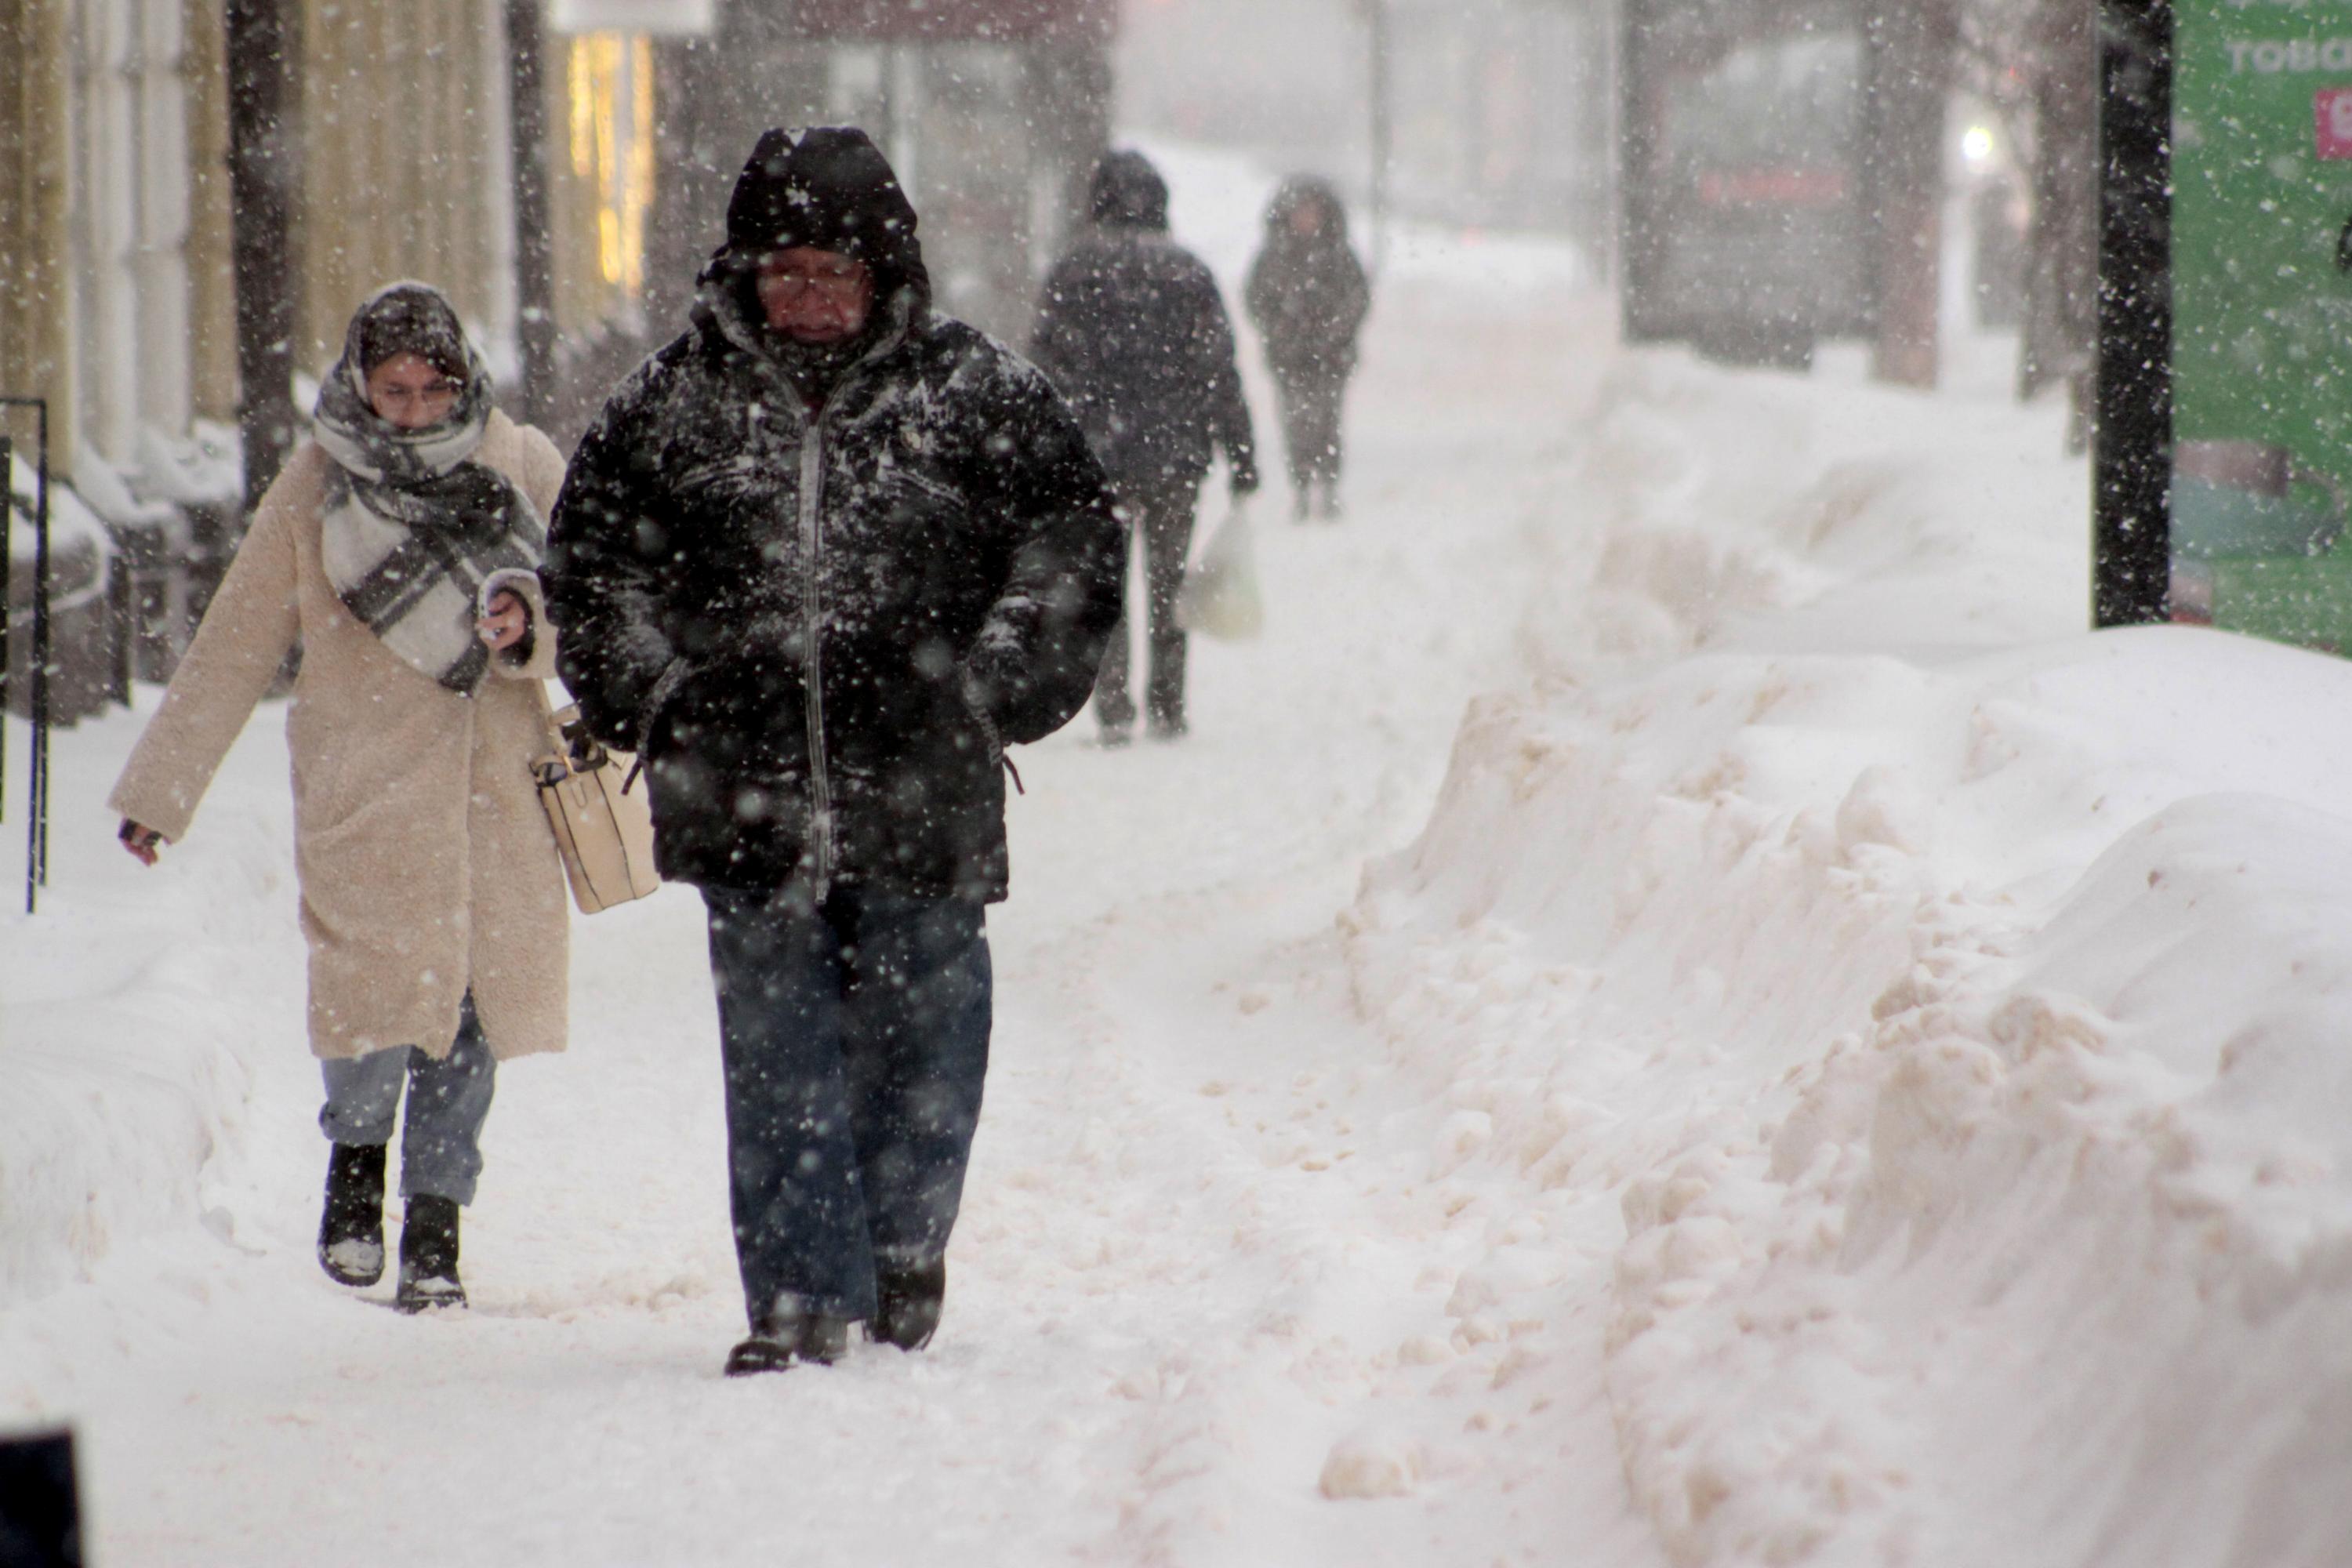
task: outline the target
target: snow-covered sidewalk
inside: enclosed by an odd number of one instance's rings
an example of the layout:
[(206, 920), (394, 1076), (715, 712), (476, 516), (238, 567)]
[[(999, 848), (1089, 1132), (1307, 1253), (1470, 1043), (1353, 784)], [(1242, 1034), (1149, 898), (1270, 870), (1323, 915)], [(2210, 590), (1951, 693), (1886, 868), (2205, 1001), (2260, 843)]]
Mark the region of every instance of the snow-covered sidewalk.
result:
[[(2332, 1564), (2352, 1560), (2352, 1510), (2336, 1485), (2352, 1422), (2352, 1183), (2347, 1183), (2352, 826), (2337, 805), (2352, 672), (2337, 660), (2183, 629), (2087, 637), (2084, 468), (2059, 458), (2056, 413), (2006, 405), (1996, 370), (1932, 399), (1867, 387), (1844, 358), (1808, 379), (1729, 374), (1614, 345), (1611, 308), (1548, 248), (1419, 239), (1394, 258), (1352, 415), (1351, 518), (1336, 529), (1261, 520), (1267, 637), (1195, 649), (1194, 735), (1181, 746), (1093, 750), (1086, 720), (1024, 758), (1012, 902), (992, 914), (1001, 997), (994, 1067), (940, 1336), (931, 1350), (730, 1384), (717, 1364), (739, 1328), (700, 905), (683, 889), (576, 925), (573, 1051), (505, 1074), (465, 1250), (473, 1311), (411, 1321), (329, 1285), (310, 1256), (320, 1173), (277, 716), (246, 735), (189, 840), (144, 874), (115, 847), (98, 804), (139, 722), (124, 716), (58, 738), (54, 889), (39, 920), (7, 917), (0, 988), (0, 1425), (77, 1424), (98, 1563), (1398, 1564)], [(1237, 278), (1264, 182), (1170, 149), (1178, 230)]]
[[(1258, 644), (1195, 650), (1194, 736), (1181, 746), (1096, 751), (1086, 721), (1024, 759), (1029, 794), (1014, 803), (1015, 900), (992, 915), (1001, 994), (995, 1065), (940, 1341), (919, 1358), (871, 1351), (829, 1372), (735, 1385), (717, 1375), (740, 1312), (726, 1224), (715, 1034), (698, 900), (683, 888), (575, 926), (574, 1049), (504, 1073), (465, 1256), (474, 1310), (456, 1321), (407, 1321), (331, 1286), (310, 1256), (320, 1168), (314, 1068), (303, 1054), (280, 716), (266, 710), (239, 745), (189, 840), (144, 874), (113, 846), (100, 801), (140, 721), (126, 715), (58, 737), (53, 886), (41, 918), (9, 921), (2, 1077), (0, 1159), (6, 1184), (0, 1420), (78, 1425), (98, 1563), (564, 1562), (1423, 1563), (1585, 1540), (1641, 1562), (1650, 1531), (1627, 1501), (1599, 1389), (1486, 1396), (1487, 1372), (1433, 1402), (1419, 1387), (1454, 1351), (1443, 1306), (1476, 1239), (1449, 1228), (1443, 1195), (1384, 1126), (1422, 1108), (1362, 1076), (1381, 1047), (1355, 1016), (1333, 923), (1369, 855), (1403, 843), (1429, 808), (1464, 702), (1509, 674), (1536, 547), (1602, 362), (1609, 310), (1552, 251), (1409, 253), (1367, 363), (1348, 523), (1295, 530), (1271, 508), (1260, 533), (1270, 630)], [(1245, 188), (1196, 226), (1232, 278), (1263, 189)], [(1384, 1397), (1409, 1385), (1411, 1408), (1477, 1431), (1442, 1455)], [(1556, 1406), (1538, 1447), (1515, 1429), (1537, 1401)]]

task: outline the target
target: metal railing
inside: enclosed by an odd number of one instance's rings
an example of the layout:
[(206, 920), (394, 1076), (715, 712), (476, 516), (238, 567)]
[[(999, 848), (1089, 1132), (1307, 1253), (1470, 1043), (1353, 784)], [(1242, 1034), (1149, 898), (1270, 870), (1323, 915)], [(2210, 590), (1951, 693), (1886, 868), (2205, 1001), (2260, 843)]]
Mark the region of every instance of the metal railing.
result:
[[(37, 889), (46, 886), (49, 767), (49, 417), (47, 399), (0, 395), (0, 408), (30, 408), (37, 417), (37, 483), (35, 499), (31, 641), (26, 662), (29, 684), (30, 758), (26, 800), (27, 844), (26, 872), (26, 908), (28, 915), (37, 911)], [(12, 529), (0, 530), (0, 711), (5, 711), (9, 679), (10, 600), (13, 560)], [(0, 476), (5, 476), (12, 522), (14, 504), (13, 444), (5, 431), (0, 431)], [(0, 778), (5, 778), (5, 727), (0, 727)]]

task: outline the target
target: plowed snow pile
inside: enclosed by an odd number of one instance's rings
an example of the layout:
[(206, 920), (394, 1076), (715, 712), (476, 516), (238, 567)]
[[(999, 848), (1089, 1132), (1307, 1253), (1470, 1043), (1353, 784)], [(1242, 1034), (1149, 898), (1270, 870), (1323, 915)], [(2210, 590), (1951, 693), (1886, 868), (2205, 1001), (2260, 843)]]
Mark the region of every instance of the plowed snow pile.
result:
[(1538, 689), (1477, 703), (1462, 730), (1439, 807), (1413, 847), (1374, 868), (1346, 927), (1356, 988), (1399, 1066), (1451, 1109), (1433, 1157), (1521, 1210), (1516, 1232), (1455, 1293), (1464, 1338), (1543, 1337), (1566, 1256), (1610, 1254), (1605, 1381), (1631, 1485), (1677, 1563), (2323, 1564), (2352, 1560), (2352, 820), (2343, 815), (2352, 670), (2336, 659), (2181, 628), (2075, 636), (2088, 578), (2081, 492), (2007, 414), (1869, 391), (1722, 378), (1654, 360), (1619, 372), (1584, 463), (1600, 527), (1563, 544), (1557, 588), (1528, 622)]

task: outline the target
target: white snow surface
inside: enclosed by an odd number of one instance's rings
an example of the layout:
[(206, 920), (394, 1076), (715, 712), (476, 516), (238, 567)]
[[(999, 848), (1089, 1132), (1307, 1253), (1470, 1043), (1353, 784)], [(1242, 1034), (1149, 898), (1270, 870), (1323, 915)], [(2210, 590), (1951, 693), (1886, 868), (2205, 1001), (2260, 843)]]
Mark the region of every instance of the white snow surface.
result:
[[(232, 755), (188, 840), (144, 872), (114, 846), (101, 800), (147, 710), (58, 735), (51, 885), (39, 917), (7, 916), (0, 977), (0, 1426), (78, 1428), (94, 1563), (1496, 1564), (2338, 1564), (2352, 1560), (2352, 1496), (2340, 1484), (2352, 1421), (2352, 826), (2340, 808), (2352, 671), (2338, 660), (2186, 628), (2089, 635), (2085, 468), (2059, 456), (2060, 416), (2004, 402), (1996, 345), (1964, 345), (1952, 389), (1932, 396), (1870, 387), (1843, 354), (1807, 379), (1730, 373), (1614, 342), (1612, 308), (1545, 245), (1405, 233), (1391, 257), (1353, 407), (1349, 520), (1297, 529), (1262, 507), (1263, 639), (1194, 647), (1194, 734), (1181, 745), (1095, 750), (1088, 719), (1026, 754), (1013, 816), (1014, 899), (991, 913), (1000, 985), (994, 1067), (937, 1342), (733, 1384), (718, 1368), (740, 1325), (700, 903), (683, 888), (575, 925), (572, 1051), (505, 1069), (464, 1252), (470, 1312), (412, 1321), (326, 1281), (311, 1257), (324, 1156), (303, 1021), (280, 709), (267, 706)], [(1160, 147), (1177, 189), (1176, 225), (1235, 283), (1269, 180), (1220, 159)], [(20, 879), (22, 728), (12, 729), (4, 874)], [(1281, 489), (1270, 400), (1254, 379), (1272, 493)]]

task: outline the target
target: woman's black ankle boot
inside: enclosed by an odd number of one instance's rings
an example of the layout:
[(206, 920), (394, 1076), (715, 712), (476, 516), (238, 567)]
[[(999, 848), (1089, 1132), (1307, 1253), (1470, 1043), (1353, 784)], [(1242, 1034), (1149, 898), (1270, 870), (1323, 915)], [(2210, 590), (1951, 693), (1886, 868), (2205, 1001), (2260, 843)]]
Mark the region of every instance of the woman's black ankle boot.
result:
[(324, 1271), (340, 1284), (357, 1287), (373, 1284), (381, 1278), (385, 1265), (383, 1218), (387, 1150), (385, 1145), (332, 1143), (327, 1176), (324, 1205), (318, 1246), (319, 1259)]

